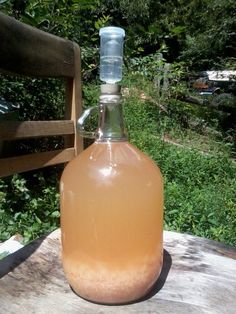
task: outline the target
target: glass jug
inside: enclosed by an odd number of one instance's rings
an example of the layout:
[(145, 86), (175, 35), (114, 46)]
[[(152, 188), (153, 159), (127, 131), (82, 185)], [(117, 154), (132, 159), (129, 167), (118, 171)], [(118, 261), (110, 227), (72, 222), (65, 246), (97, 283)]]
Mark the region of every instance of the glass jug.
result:
[[(101, 88), (101, 94), (99, 102), (99, 124), (96, 134), (95, 142), (67, 165), (61, 179), (61, 219), (63, 267), (69, 283), (74, 291), (83, 298), (99, 303), (110, 304), (123, 304), (139, 299), (147, 294), (158, 278), (161, 271), (163, 258), (163, 188), (162, 177), (159, 169), (151, 159), (128, 142), (125, 134), (122, 111), (121, 98), (118, 85), (112, 84), (103, 84)], [(82, 129), (83, 121), (83, 116), (80, 125)]]

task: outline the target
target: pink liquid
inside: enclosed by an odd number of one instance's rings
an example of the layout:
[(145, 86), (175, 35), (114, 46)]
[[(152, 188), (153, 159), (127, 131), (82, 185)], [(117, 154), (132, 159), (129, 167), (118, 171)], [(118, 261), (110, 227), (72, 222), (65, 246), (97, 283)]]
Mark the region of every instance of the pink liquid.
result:
[(84, 298), (101, 303), (124, 303), (141, 298), (148, 292), (157, 279), (161, 271), (163, 247), (162, 240), (163, 226), (163, 187), (161, 174), (154, 162), (132, 145), (126, 142), (109, 142), (103, 143), (95, 142), (89, 148), (68, 164), (64, 171), (61, 181), (61, 224), (62, 232), (63, 264), (66, 276), (74, 291)]

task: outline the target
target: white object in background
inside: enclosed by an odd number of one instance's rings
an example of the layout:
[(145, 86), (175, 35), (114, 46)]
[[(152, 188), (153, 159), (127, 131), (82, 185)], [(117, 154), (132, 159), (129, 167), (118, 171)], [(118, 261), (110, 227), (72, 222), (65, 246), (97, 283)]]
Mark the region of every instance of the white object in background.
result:
[(22, 236), (20, 235), (15, 235), (11, 237), (11, 238), (0, 244), (0, 254), (6, 255), (5, 256), (15, 252), (16, 251), (20, 249), (24, 246), (20, 241), (22, 240)]
[(206, 71), (207, 75), (208, 75), (208, 79), (211, 81), (236, 81), (236, 71), (232, 70), (224, 70), (222, 71)]

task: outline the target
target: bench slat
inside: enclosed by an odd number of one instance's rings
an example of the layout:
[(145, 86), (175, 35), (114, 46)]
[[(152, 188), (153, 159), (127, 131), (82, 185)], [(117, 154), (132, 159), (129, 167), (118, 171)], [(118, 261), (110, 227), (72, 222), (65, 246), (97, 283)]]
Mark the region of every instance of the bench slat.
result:
[(4, 158), (0, 159), (0, 177), (8, 176), (13, 174), (32, 170), (49, 166), (67, 162), (71, 160), (75, 157), (75, 148), (66, 148), (68, 149), (49, 151), (51, 152), (34, 153), (32, 154), (15, 157), (8, 158)]
[(6, 121), (0, 122), (0, 140), (13, 140), (25, 138), (39, 137), (48, 136), (54, 136), (67, 135), (74, 134), (74, 122), (71, 120), (62, 120), (58, 121), (24, 121), (20, 122), (10, 121)]

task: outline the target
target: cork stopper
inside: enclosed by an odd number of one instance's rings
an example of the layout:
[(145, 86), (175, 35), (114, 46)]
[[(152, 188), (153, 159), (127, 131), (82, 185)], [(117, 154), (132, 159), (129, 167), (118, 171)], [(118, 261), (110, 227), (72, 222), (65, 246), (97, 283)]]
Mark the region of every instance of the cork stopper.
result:
[(120, 95), (121, 88), (122, 87), (116, 84), (101, 84), (100, 88), (101, 92), (101, 95), (107, 94), (110, 95)]

